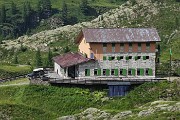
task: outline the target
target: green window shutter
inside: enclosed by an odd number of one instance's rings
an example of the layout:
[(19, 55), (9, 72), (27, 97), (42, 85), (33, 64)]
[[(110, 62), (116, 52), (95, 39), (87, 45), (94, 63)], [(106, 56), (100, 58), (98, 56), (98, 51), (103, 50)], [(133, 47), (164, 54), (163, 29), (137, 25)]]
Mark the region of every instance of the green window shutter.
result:
[(103, 60), (106, 60), (107, 59), (106, 56), (103, 56)]
[(144, 76), (144, 69), (140, 69), (140, 75), (143, 76)]
[(126, 76), (127, 74), (127, 70), (125, 69), (123, 69), (123, 76)]
[(87, 73), (86, 72), (85, 76), (90, 76), (90, 69), (86, 69)]
[(101, 69), (98, 69), (98, 76), (101, 76)]
[(115, 69), (115, 76), (118, 76), (118, 69)]
[(111, 57), (108, 58), (110, 62), (112, 59), (112, 57)]
[(134, 56), (136, 57), (133, 59), (138, 60), (138, 56)]
[(143, 56), (143, 60), (146, 60), (146, 56)]
[(148, 75), (152, 76), (153, 74), (153, 73), (152, 69), (148, 69)]
[(135, 76), (135, 69), (132, 69), (132, 75)]
[(117, 60), (120, 60), (120, 57), (118, 55)]
[(126, 56), (126, 60), (129, 60), (129, 56)]
[(106, 76), (109, 76), (110, 74), (110, 70), (108, 69), (106, 69)]

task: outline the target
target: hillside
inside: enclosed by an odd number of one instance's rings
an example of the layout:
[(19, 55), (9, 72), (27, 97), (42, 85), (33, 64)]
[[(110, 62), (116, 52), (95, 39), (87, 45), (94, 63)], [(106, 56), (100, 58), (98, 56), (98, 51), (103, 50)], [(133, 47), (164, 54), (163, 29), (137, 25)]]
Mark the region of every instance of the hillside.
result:
[(161, 38), (162, 42), (161, 43), (162, 54), (161, 58), (163, 61), (167, 61), (168, 55), (169, 40), (173, 47), (172, 49), (173, 51), (173, 59), (178, 59), (180, 58), (179, 53), (180, 49), (177, 45), (179, 44), (179, 21), (180, 11), (179, 9), (180, 3), (175, 1), (176, 0), (167, 0), (159, 2), (151, 2), (151, 0), (138, 0), (135, 2), (131, 2), (134, 0), (130, 0), (124, 4), (103, 14), (98, 16), (99, 17), (95, 19), (90, 22), (84, 22), (73, 25), (69, 25), (52, 30), (46, 30), (31, 36), (24, 36), (20, 37), (16, 40), (10, 41), (6, 41), (4, 45), (7, 48), (15, 47), (19, 47), (21, 43), (22, 44), (32, 49), (40, 48), (42, 51), (46, 51), (48, 47), (46, 46), (48, 46), (52, 48), (57, 48), (60, 52), (64, 46), (63, 46), (62, 42), (68, 42), (65, 44), (71, 47), (75, 45), (74, 44), (73, 41), (74, 41), (78, 33), (82, 28), (87, 27), (93, 28), (104, 27), (108, 28), (115, 27), (153, 27), (157, 29)]
[[(180, 99), (179, 88), (180, 83), (176, 81), (171, 83), (170, 82), (148, 83), (142, 85), (138, 87), (131, 91), (128, 95), (124, 97), (110, 98), (106, 97), (106, 90), (100, 91), (91, 91), (88, 89), (83, 89), (74, 87), (70, 88), (64, 87), (42, 86), (35, 86), (31, 85), (27, 86), (14, 86), (0, 87), (0, 119), (4, 120), (9, 119), (15, 120), (24, 119), (30, 120), (31, 119), (37, 120), (41, 119), (46, 120), (59, 118), (59, 117), (63, 116), (77, 114), (75, 115), (81, 119), (90, 117), (90, 115), (94, 114), (95, 119), (99, 117), (99, 120), (111, 118), (115, 117), (119, 118), (123, 115), (132, 119), (145, 119), (149, 118), (153, 119), (155, 118), (162, 119), (166, 119), (170, 117), (177, 119), (179, 118), (179, 103)], [(139, 113), (141, 117), (137, 117)], [(81, 114), (77, 113), (84, 112)], [(176, 106), (175, 108), (172, 106)]]
[(2, 40), (9, 39), (14, 39), (18, 37), (26, 34), (27, 35), (31, 35), (40, 31), (53, 29), (61, 26), (68, 25), (68, 24), (72, 25), (76, 23), (85, 21), (89, 21), (95, 18), (99, 15), (103, 13), (124, 3), (124, 0), (114, 1), (116, 0), (97, 0), (99, 1), (92, 0), (94, 1), (88, 0), (35, 0), (22, 0), (14, 1), (16, 0), (11, 0), (3, 1), (5, 0), (0, 0), (0, 27), (1, 25), (0, 32), (0, 44)]

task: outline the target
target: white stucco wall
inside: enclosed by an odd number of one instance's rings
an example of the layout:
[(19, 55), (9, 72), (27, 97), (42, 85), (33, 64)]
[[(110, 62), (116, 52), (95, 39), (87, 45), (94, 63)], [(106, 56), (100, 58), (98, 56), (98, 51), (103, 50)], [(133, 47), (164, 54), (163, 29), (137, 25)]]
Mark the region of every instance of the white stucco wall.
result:
[(62, 77), (64, 77), (64, 69), (59, 66), (61, 65), (58, 65), (55, 61), (54, 63), (54, 71), (59, 75)]

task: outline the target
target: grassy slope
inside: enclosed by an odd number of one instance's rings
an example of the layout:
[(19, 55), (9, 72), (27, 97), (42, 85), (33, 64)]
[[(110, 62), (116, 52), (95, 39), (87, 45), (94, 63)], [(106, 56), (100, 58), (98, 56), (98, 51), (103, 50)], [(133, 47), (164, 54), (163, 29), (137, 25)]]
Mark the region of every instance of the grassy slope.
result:
[(18, 65), (6, 64), (0, 64), (0, 78), (5, 78), (14, 76), (19, 75), (26, 74), (30, 72), (31, 71), (31, 67), (29, 66), (22, 66)]
[[(2, 87), (0, 89), (0, 113), (2, 112), (6, 115), (15, 119), (21, 119), (19, 118), (30, 119), (28, 118), (41, 119), (43, 116), (43, 119), (56, 118), (60, 116), (68, 115), (78, 113), (89, 107), (94, 107), (102, 109), (114, 113), (125, 110), (134, 109), (147, 103), (157, 100), (162, 97), (162, 96), (166, 98), (167, 92), (168, 94), (170, 89), (172, 93), (177, 93), (169, 100), (175, 100), (179, 101), (180, 97), (178, 93), (180, 87), (173, 83), (164, 82), (160, 83), (149, 83), (142, 85), (129, 93), (126, 97), (120, 97), (109, 100), (105, 102), (100, 99), (103, 93), (101, 92), (91, 92), (87, 89), (73, 88), (58, 87), (48, 86), (24, 86)], [(34, 117), (33, 115), (34, 112)]]
[[(111, 3), (107, 0), (95, 0), (95, 2), (92, 2), (89, 0), (89, 3), (95, 6), (102, 6), (117, 7), (117, 5), (122, 3), (121, 0), (116, 2), (117, 3)], [(10, 5), (11, 1), (13, 1), (18, 4), (18, 6), (24, 5), (23, 4), (25, 0), (17, 0), (19, 1), (13, 0), (5, 0), (7, 1), (3, 0), (0, 0), (0, 5), (3, 4), (5, 4)], [(62, 6), (62, 1), (64, 0), (51, 0), (52, 6), (54, 8), (58, 8), (59, 10)], [(72, 6), (78, 6), (81, 2), (81, 0), (67, 0), (65, 1), (68, 5), (69, 4)], [(31, 2), (33, 7), (35, 7), (36, 3), (37, 5), (38, 0), (26, 0)]]

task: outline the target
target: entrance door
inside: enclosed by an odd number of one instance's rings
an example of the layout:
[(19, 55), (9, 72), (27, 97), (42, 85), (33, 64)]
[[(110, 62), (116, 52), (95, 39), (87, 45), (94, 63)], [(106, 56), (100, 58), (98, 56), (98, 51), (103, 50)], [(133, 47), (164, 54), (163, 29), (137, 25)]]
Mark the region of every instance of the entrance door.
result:
[(68, 77), (75, 78), (75, 66), (71, 66), (73, 67), (68, 67)]

